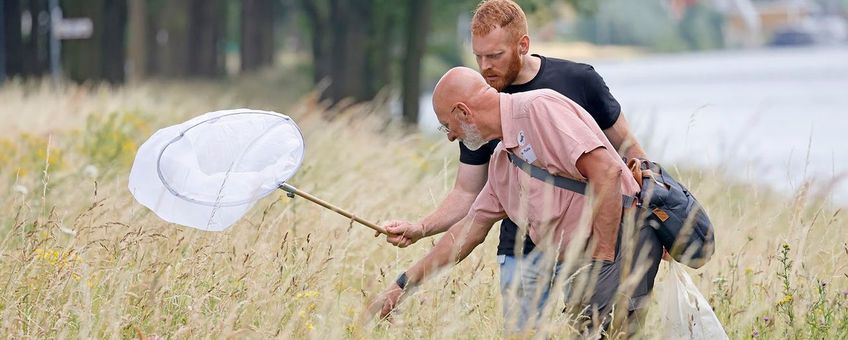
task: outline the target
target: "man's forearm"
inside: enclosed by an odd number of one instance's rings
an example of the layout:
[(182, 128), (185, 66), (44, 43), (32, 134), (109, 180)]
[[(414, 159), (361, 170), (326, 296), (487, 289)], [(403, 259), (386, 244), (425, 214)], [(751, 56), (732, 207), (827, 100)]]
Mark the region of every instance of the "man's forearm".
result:
[(473, 193), (466, 193), (454, 188), (446, 197), (438, 207), (432, 212), (420, 221), (424, 229), (424, 236), (430, 236), (444, 232), (450, 228), (468, 214), (468, 212), (476, 197)]
[(623, 113), (622, 113), (614, 124), (609, 128), (602, 131), (621, 156), (629, 159), (633, 158), (647, 159), (647, 154), (637, 140), (635, 136), (630, 129), (629, 125)]
[(618, 229), (620, 222), (622, 210), (622, 196), (620, 184), (620, 171), (604, 171), (603, 177), (595, 179), (591, 181), (593, 189), (592, 193), (594, 198), (593, 211), (593, 230), (604, 232), (614, 232)]
[(634, 136), (633, 139), (629, 139), (634, 142), (630, 146), (625, 149), (622, 155), (624, 157), (627, 159), (637, 158), (640, 159), (647, 159), (647, 155), (643, 148), (642, 148), (638, 142), (637, 143)]
[(440, 239), (436, 245), (425, 257), (418, 261), (410, 268), (406, 272), (409, 284), (414, 285), (422, 282), (440, 269), (461, 261), (469, 255), (475, 247), (484, 241), (487, 234), (493, 223), (483, 222), (485, 223), (475, 222), (469, 217), (466, 217), (451, 227), (444, 236)]

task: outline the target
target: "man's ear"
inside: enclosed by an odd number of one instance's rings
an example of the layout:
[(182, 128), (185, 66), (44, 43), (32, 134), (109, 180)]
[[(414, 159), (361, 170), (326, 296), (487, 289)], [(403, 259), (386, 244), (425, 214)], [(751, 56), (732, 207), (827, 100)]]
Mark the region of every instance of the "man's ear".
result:
[(519, 53), (521, 55), (525, 55), (530, 52), (529, 51), (530, 44), (530, 40), (529, 36), (525, 34), (520, 38), (518, 43)]
[(462, 102), (458, 102), (460, 103), (457, 103), (457, 119), (461, 120), (462, 121), (469, 122), (471, 121), (473, 117), (473, 113), (472, 112), (469, 108), (466, 103)]

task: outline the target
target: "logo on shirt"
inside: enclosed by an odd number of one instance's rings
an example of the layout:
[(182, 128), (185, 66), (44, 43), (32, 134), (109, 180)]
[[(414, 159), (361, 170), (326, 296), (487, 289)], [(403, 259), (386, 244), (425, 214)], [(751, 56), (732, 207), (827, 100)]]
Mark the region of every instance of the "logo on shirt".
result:
[(526, 146), (521, 147), (520, 152), (519, 150), (520, 157), (529, 163), (533, 163), (537, 158), (533, 150), (531, 145), (527, 144)]
[(519, 131), (517, 140), (518, 140), (519, 145), (522, 146), (526, 143), (526, 140), (524, 131), (522, 130), (523, 131)]

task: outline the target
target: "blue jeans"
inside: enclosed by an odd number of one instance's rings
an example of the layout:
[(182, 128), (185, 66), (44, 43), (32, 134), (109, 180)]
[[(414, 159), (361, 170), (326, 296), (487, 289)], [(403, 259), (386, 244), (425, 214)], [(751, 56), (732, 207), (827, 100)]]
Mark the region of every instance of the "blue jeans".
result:
[[(504, 255), (498, 255), (498, 261), (500, 265), (500, 285), (503, 304), (503, 311), (506, 333), (512, 333), (535, 328), (535, 324), (540, 318), (551, 291), (555, 272), (552, 261), (543, 261), (544, 255), (539, 252), (533, 252), (523, 257), (519, 257)], [(550, 269), (545, 263), (550, 264)], [(531, 320), (534, 324), (528, 324)]]

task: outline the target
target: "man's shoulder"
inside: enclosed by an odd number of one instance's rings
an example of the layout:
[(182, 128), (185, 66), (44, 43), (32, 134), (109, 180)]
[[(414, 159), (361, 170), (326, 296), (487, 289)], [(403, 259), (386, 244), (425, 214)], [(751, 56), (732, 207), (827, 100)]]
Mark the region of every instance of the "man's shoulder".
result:
[(544, 73), (559, 74), (567, 74), (572, 77), (576, 75), (590, 75), (595, 73), (594, 67), (589, 64), (563, 59), (538, 55), (545, 60), (546, 65), (544, 69)]
[(567, 97), (555, 90), (547, 88), (542, 88), (513, 94), (511, 95), (518, 99), (522, 107), (526, 107), (535, 103), (538, 103), (539, 100), (544, 101), (554, 100), (555, 101), (567, 100)]
[(553, 57), (546, 56), (536, 54), (541, 58), (549, 65), (554, 66), (561, 68), (568, 69), (578, 69), (578, 70), (582, 69), (593, 68), (593, 66), (589, 64), (581, 62), (570, 60)]
[(519, 116), (531, 116), (535, 118), (548, 119), (553, 115), (560, 115), (564, 110), (568, 110), (572, 108), (572, 102), (569, 98), (554, 90), (545, 88), (546, 89), (537, 89), (512, 95), (517, 96), (519, 100), (517, 100)]

